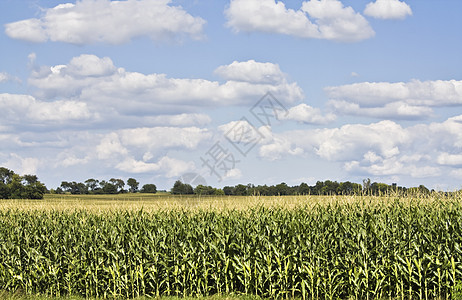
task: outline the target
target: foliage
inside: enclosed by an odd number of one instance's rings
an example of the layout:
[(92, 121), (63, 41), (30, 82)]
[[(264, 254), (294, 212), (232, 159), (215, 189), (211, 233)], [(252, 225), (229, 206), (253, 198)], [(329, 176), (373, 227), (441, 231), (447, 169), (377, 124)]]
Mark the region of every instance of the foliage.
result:
[(143, 185), (143, 186), (141, 190), (142, 193), (154, 193), (154, 195), (157, 191), (157, 188), (155, 184), (147, 184)]
[(386, 205), (378, 203), (330, 204), (309, 209), (304, 207), (293, 209), (259, 207), (242, 211), (231, 210), (225, 211), (202, 210), (197, 212), (178, 210), (149, 212), (137, 211), (117, 211), (94, 213), (87, 211), (34, 211), (0, 210), (0, 289), (8, 292), (23, 291), (27, 294), (37, 294), (53, 296), (78, 295), (85, 297), (110, 297), (131, 298), (139, 296), (205, 296), (215, 294), (251, 294), (266, 298), (372, 299), (399, 298), (437, 299), (448, 298), (459, 291), (458, 283), (462, 281), (462, 207), (459, 201), (445, 202), (440, 201), (405, 203), (398, 201)]
[(138, 191), (139, 183), (136, 179), (133, 178), (129, 178), (127, 181), (127, 185), (130, 187), (129, 192), (134, 193), (136, 193)]
[(223, 190), (211, 187), (211, 186), (198, 185), (198, 186), (194, 188), (194, 194), (201, 195), (224, 195), (224, 194)]
[(174, 194), (194, 194), (194, 191), (191, 185), (186, 183), (183, 183), (179, 180), (177, 180), (171, 190), (171, 193)]
[(0, 199), (42, 199), (47, 190), (44, 184), (39, 181), (36, 175), (27, 175), (21, 176), (6, 168), (0, 166)]

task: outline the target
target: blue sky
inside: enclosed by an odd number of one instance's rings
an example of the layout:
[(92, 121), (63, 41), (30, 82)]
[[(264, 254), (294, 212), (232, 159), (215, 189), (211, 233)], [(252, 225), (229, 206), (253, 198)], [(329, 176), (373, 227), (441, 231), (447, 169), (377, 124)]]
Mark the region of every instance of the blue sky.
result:
[(0, 2), (0, 19), (3, 25), (0, 35), (0, 164), (22, 174), (35, 174), (50, 188), (56, 188), (63, 181), (84, 181), (88, 179), (135, 178), (142, 183), (155, 183), (159, 189), (170, 189), (175, 180), (188, 173), (201, 174), (209, 185), (300, 183), (315, 184), (316, 180), (359, 181), (364, 179), (407, 186), (425, 185), (430, 188), (449, 190), (462, 188), (462, 17), (462, 1), (412, 1), (384, 0), (369, 1), (309, 0), (305, 1), (243, 0), (220, 1), (214, 0), (133, 0), (129, 1), (85, 0), (80, 1), (6, 0)]

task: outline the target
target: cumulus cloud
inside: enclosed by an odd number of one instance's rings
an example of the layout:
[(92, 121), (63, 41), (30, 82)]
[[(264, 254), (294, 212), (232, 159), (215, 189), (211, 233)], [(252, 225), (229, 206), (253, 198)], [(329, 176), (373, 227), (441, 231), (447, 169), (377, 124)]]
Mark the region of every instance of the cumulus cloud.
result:
[(236, 32), (244, 31), (249, 32), (257, 31), (261, 32), (282, 34), (305, 38), (315, 38), (351, 42), (363, 40), (372, 37), (375, 33), (365, 18), (350, 7), (345, 7), (339, 0), (314, 0), (304, 1), (299, 10), (288, 9), (282, 1), (268, 0), (231, 0), (229, 7), (224, 11), (227, 19), (227, 26), (232, 28)]
[(440, 123), (420, 124), (405, 128), (391, 120), (368, 124), (350, 124), (335, 128), (296, 130), (272, 134), (271, 139), (259, 147), (259, 155), (264, 158), (270, 160), (280, 159), (286, 156), (298, 156), (315, 155), (326, 160), (343, 164), (344, 170), (350, 173), (378, 176), (404, 175), (416, 178), (439, 176), (445, 172), (449, 173), (462, 165), (462, 116), (457, 116)]
[(240, 169), (236, 168), (235, 168), (228, 171), (227, 172), (223, 178), (224, 179), (238, 179), (242, 177), (242, 173)]
[(257, 127), (250, 123), (247, 119), (242, 119), (238, 121), (232, 121), (228, 123), (219, 126), (218, 128), (229, 141), (233, 143), (254, 144), (264, 143), (266, 139), (271, 136), (271, 131), (269, 126), (265, 126)]
[(0, 94), (0, 116), (2, 116), (3, 120), (14, 123), (20, 123), (25, 124), (38, 122), (43, 123), (47, 123), (51, 122), (56, 123), (64, 123), (70, 121), (88, 120), (97, 118), (97, 114), (91, 113), (89, 109), (85, 103), (74, 101), (67, 101), (61, 100), (49, 102), (40, 101), (29, 95), (7, 94)]
[(11, 153), (8, 159), (3, 165), (8, 168), (12, 170), (13, 170), (21, 175), (32, 174), (37, 174), (37, 170), (41, 163), (41, 162), (38, 158), (34, 157), (24, 157), (14, 153)]
[(452, 80), (421, 81), (417, 80), (413, 80), (409, 82), (399, 82), (395, 83), (383, 82), (364, 82), (347, 85), (330, 87), (324, 88), (330, 99), (328, 105), (338, 112), (350, 115), (361, 115), (380, 118), (403, 119), (412, 119), (425, 118), (431, 116), (433, 112), (432, 107), (457, 106), (462, 105), (462, 81)]
[(91, 107), (104, 108), (104, 111), (113, 110), (122, 115), (141, 115), (165, 113), (176, 113), (191, 112), (202, 106), (214, 106), (241, 105), (254, 102), (269, 91), (282, 102), (289, 103), (303, 99), (303, 93), (300, 87), (295, 83), (288, 82), (285, 75), (276, 64), (256, 62), (252, 60), (245, 62), (234, 62), (228, 65), (218, 67), (216, 73), (223, 76), (226, 81), (222, 83), (203, 79), (192, 79), (170, 78), (163, 74), (144, 74), (126, 71), (122, 68), (116, 68), (108, 57), (102, 58), (92, 55), (82, 55), (72, 59), (69, 64), (49, 67), (43, 67), (33, 73), (28, 83), (38, 88), (37, 97), (52, 99), (59, 97), (71, 97), (86, 103)]
[(162, 126), (191, 126), (195, 125), (202, 126), (209, 124), (211, 121), (211, 117), (205, 114), (195, 113), (182, 113), (184, 114), (168, 115), (161, 115), (157, 116), (149, 117), (148, 121), (151, 123)]
[(412, 11), (409, 5), (402, 1), (396, 0), (375, 0), (377, 1), (368, 3), (364, 11), (364, 14), (375, 18), (382, 19), (403, 19), (407, 17), (412, 15)]
[(221, 77), (226, 80), (237, 81), (261, 84), (277, 84), (285, 80), (285, 74), (280, 70), (279, 65), (271, 63), (262, 63), (251, 60), (244, 62), (235, 61), (231, 64), (218, 67), (214, 72)]
[[(150, 160), (171, 149), (183, 149), (191, 150), (196, 149), (201, 142), (210, 139), (211, 134), (208, 130), (195, 127), (153, 127), (151, 128), (146, 127), (142, 128), (124, 129), (108, 133), (102, 136), (95, 152), (98, 159), (106, 160), (110, 165), (115, 161), (124, 161), (117, 166), (124, 170), (132, 168), (138, 172), (144, 168), (155, 168), (151, 164)], [(137, 160), (136, 157), (143, 158)]]
[(336, 116), (330, 113), (325, 115), (322, 114), (320, 108), (315, 108), (303, 103), (296, 106), (292, 107), (288, 109), (288, 114), (281, 116), (281, 119), (292, 120), (303, 123), (310, 124), (326, 124), (331, 122), (335, 120)]
[(5, 32), (9, 37), (32, 42), (44, 42), (48, 40), (76, 44), (106, 43), (115, 44), (125, 43), (136, 37), (147, 36), (154, 40), (173, 39), (188, 36), (195, 39), (202, 37), (205, 20), (199, 17), (195, 17), (189, 14), (181, 6), (171, 6), (171, 0), (147, 0), (125, 1), (93, 0), (82, 0), (75, 3), (60, 4), (53, 8), (45, 9), (42, 17), (23, 20), (5, 25)]
[(117, 133), (123, 145), (132, 147), (136, 147), (145, 150), (165, 149), (166, 148), (180, 147), (186, 149), (193, 149), (197, 147), (199, 143), (211, 137), (211, 133), (207, 129), (203, 129), (196, 127), (155, 127), (151, 128), (139, 128), (119, 130)]
[(125, 160), (117, 164), (116, 167), (119, 170), (131, 173), (143, 173), (156, 172), (163, 173), (169, 178), (176, 177), (195, 169), (195, 166), (193, 162), (188, 162), (164, 156), (159, 161), (155, 163), (140, 161), (135, 159), (131, 157), (126, 158)]
[(444, 152), (438, 156), (437, 161), (438, 163), (443, 165), (458, 166), (462, 166), (462, 154), (452, 154)]

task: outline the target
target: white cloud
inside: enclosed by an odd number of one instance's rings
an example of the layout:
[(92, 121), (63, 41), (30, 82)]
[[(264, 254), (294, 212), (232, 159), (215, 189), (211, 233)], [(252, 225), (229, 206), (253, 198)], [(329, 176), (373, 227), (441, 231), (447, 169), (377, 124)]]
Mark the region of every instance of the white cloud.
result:
[(85, 103), (74, 101), (65, 101), (61, 100), (57, 101), (47, 102), (37, 100), (33, 97), (28, 95), (6, 94), (0, 94), (0, 116), (6, 121), (25, 124), (38, 122), (42, 123), (53, 122), (64, 123), (72, 121), (85, 120), (89, 120), (93, 118), (97, 118), (97, 114), (92, 114)]
[[(109, 58), (99, 58), (93, 55), (82, 55), (72, 59), (68, 65), (59, 65), (47, 68), (43, 67), (38, 71), (34, 72), (28, 82), (39, 89), (36, 96), (51, 99), (61, 97), (72, 97), (86, 103), (92, 108), (106, 112), (116, 112), (122, 115), (141, 115), (165, 113), (179, 113), (197, 110), (201, 106), (216, 106), (239, 105), (253, 103), (263, 95), (270, 92), (282, 102), (289, 103), (303, 99), (303, 93), (299, 85), (287, 81), (284, 74), (279, 70), (279, 66), (271, 63), (259, 63), (254, 61), (240, 62), (234, 62), (230, 65), (218, 67), (217, 72), (229, 80), (223, 83), (201, 79), (168, 78), (165, 74), (144, 74), (126, 71), (121, 68), (116, 69)], [(266, 75), (270, 75), (272, 82), (261, 82)]]
[(32, 174), (37, 174), (37, 170), (41, 163), (41, 162), (38, 158), (32, 157), (23, 157), (17, 154), (13, 153), (9, 154), (9, 158), (3, 165), (21, 175)]
[(400, 153), (399, 147), (409, 141), (409, 135), (401, 126), (391, 121), (382, 121), (377, 123), (373, 123), (368, 125), (356, 124), (351, 124), (345, 125), (339, 128), (327, 129), (320, 129), (315, 131), (313, 136), (309, 137), (313, 140), (316, 154), (323, 158), (330, 160), (348, 160), (356, 158), (359, 153), (364, 149), (374, 152), (386, 158), (394, 156)]
[(111, 75), (115, 73), (116, 69), (111, 59), (107, 57), (102, 58), (92, 55), (83, 54), (77, 57), (72, 58), (70, 62), (65, 69), (65, 73), (73, 77), (99, 77)]
[(331, 40), (348, 41), (357, 41), (373, 37), (375, 33), (365, 18), (360, 13), (356, 13), (351, 7), (344, 7), (341, 1), (335, 0), (311, 0), (302, 3), (302, 10), (312, 17), (316, 19), (319, 26), (319, 30), (323, 38)]
[(278, 84), (281, 82), (285, 81), (286, 75), (280, 70), (279, 65), (271, 63), (265, 63), (257, 62), (253, 60), (250, 60), (245, 62), (241, 62), (235, 61), (231, 64), (218, 67), (214, 72), (221, 77), (226, 80), (247, 82), (251, 83), (262, 84)]
[(131, 173), (143, 173), (156, 172), (164, 173), (168, 178), (179, 176), (187, 172), (194, 170), (195, 166), (193, 162), (188, 162), (164, 156), (157, 163), (153, 163), (136, 160), (130, 156), (120, 163), (116, 165), (116, 168), (123, 171)]
[(304, 123), (311, 124), (326, 124), (331, 122), (335, 120), (336, 116), (332, 114), (323, 115), (319, 108), (315, 108), (303, 103), (296, 106), (289, 108), (288, 114), (280, 117), (281, 119), (292, 120)]
[(223, 133), (224, 136), (232, 142), (238, 143), (249, 144), (259, 144), (264, 143), (267, 139), (271, 137), (271, 131), (269, 126), (262, 126), (258, 128), (244, 119), (245, 120), (234, 121), (221, 125), (217, 128)]
[(375, 18), (382, 19), (403, 19), (407, 17), (412, 15), (412, 11), (409, 5), (402, 1), (396, 0), (375, 0), (377, 1), (368, 3), (364, 11), (364, 14)]
[(157, 125), (166, 126), (191, 126), (196, 125), (203, 126), (209, 124), (211, 121), (211, 117), (205, 114), (194, 113), (190, 114), (184, 113), (183, 114), (171, 115), (161, 115), (148, 118), (149, 122)]
[(122, 144), (127, 147), (134, 147), (142, 149), (145, 151), (159, 149), (172, 148), (179, 147), (187, 149), (195, 149), (199, 143), (210, 138), (211, 134), (208, 130), (195, 127), (187, 127), (183, 128), (175, 127), (154, 127), (152, 128), (144, 128), (124, 129), (117, 132), (117, 134)]
[(362, 115), (381, 118), (402, 119), (424, 118), (432, 115), (433, 111), (430, 107), (457, 106), (462, 105), (462, 81), (452, 80), (421, 81), (417, 80), (407, 82), (399, 82), (395, 83), (383, 82), (364, 82), (347, 85), (330, 87), (324, 88), (330, 98), (329, 106), (335, 109), (338, 113), (342, 113), (352, 115)]
[(301, 156), (316, 155), (326, 160), (340, 163), (344, 166), (344, 170), (350, 173), (377, 176), (408, 176), (415, 178), (435, 177), (452, 172), (454, 168), (462, 165), (462, 114), (440, 123), (420, 124), (405, 128), (392, 121), (384, 121), (368, 124), (350, 124), (335, 128), (296, 130), (272, 134), (271, 140), (260, 146), (259, 153), (261, 157), (270, 160), (275, 160), (291, 155)]
[(96, 148), (96, 154), (99, 159), (110, 159), (115, 156), (124, 155), (128, 154), (128, 150), (123, 146), (117, 133), (113, 132), (104, 136), (99, 144)]
[(242, 173), (240, 169), (235, 168), (230, 170), (229, 170), (222, 179), (238, 179), (242, 177)]
[(171, 0), (147, 0), (125, 1), (93, 0), (81, 0), (74, 4), (70, 3), (57, 5), (53, 8), (45, 9), (43, 15), (39, 19), (35, 18), (23, 20), (5, 25), (5, 32), (9, 37), (32, 42), (44, 42), (48, 40), (76, 44), (104, 43), (117, 44), (125, 43), (136, 37), (147, 36), (154, 40), (170, 39), (185, 36), (189, 36), (195, 39), (202, 37), (205, 20), (199, 17), (194, 17), (186, 12), (182, 7), (170, 5)]
[(74, 154), (70, 154), (66, 155), (65, 153), (60, 153), (60, 155), (58, 155), (58, 163), (55, 165), (58, 167), (67, 167), (79, 165), (83, 165), (87, 164), (90, 160), (90, 156), (86, 156), (82, 158), (77, 158)]
[(328, 102), (328, 106), (339, 113), (350, 115), (365, 116), (379, 118), (385, 118), (397, 120), (403, 119), (407, 120), (414, 119), (419, 119), (429, 117), (433, 115), (433, 110), (428, 107), (412, 105), (402, 101), (388, 103), (381, 107), (362, 107), (358, 104), (340, 100), (332, 100)]
[(236, 32), (244, 31), (249, 32), (257, 31), (261, 32), (282, 34), (305, 38), (313, 38), (352, 42), (369, 38), (373, 36), (374, 32), (367, 21), (361, 14), (357, 13), (350, 7), (344, 7), (340, 1), (336, 0), (312, 0), (303, 2), (299, 10), (288, 9), (282, 1), (268, 0), (231, 0), (229, 7), (225, 10), (225, 14), (228, 20), (226, 25), (232, 28)]
[[(195, 127), (187, 127), (183, 128), (175, 127), (155, 127), (151, 128), (142, 128), (124, 129), (108, 133), (100, 137), (100, 141), (95, 150), (96, 158), (105, 162), (107, 166), (128, 172), (136, 173), (157, 172), (168, 175), (168, 177), (177, 176), (185, 172), (194, 169), (190, 162), (186, 162), (170, 157), (166, 157), (165, 153), (169, 150), (179, 150), (183, 149), (192, 150), (196, 149), (201, 142), (210, 138), (212, 134), (206, 129), (202, 129)], [(154, 163), (151, 160), (162, 155), (165, 155), (159, 161)]]
[(443, 165), (458, 166), (462, 166), (462, 154), (452, 154), (444, 152), (438, 156), (437, 161), (439, 164)]

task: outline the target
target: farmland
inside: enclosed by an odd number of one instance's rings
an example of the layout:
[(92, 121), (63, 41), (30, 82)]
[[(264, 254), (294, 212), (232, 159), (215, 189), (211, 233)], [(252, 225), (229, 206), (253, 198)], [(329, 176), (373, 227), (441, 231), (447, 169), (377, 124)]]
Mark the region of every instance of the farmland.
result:
[(168, 296), (255, 295), (265, 298), (372, 299), (386, 298), (401, 299), (424, 299), (449, 298), (461, 292), (462, 278), (462, 201), (461, 194), (399, 197), (395, 195), (381, 197), (353, 196), (211, 197), (134, 194), (113, 195), (48, 195), (42, 200), (3, 200), (0, 204), (0, 290), (34, 295), (127, 298), (143, 296)]

